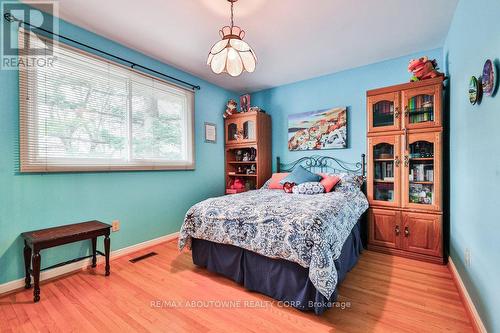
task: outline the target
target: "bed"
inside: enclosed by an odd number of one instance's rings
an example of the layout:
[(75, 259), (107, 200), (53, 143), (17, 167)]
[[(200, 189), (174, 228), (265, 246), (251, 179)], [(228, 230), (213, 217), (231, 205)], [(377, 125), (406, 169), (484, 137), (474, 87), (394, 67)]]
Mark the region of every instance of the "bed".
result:
[(270, 190), (264, 185), (261, 189), (237, 194), (207, 199), (191, 207), (187, 213), (179, 235), (179, 248), (191, 247), (194, 264), (230, 278), (250, 290), (259, 292), (303, 311), (313, 311), (318, 314), (335, 305), (338, 286), (356, 263), (363, 247), (361, 231), (363, 218), (368, 206), (362, 183), (354, 185), (348, 181), (363, 180), (365, 172), (364, 154), (360, 163), (346, 163), (332, 157), (322, 156), (305, 157), (285, 165), (277, 158), (277, 172), (287, 172), (299, 165), (313, 172), (342, 174), (341, 181), (333, 192), (314, 195), (288, 194), (281, 190)]

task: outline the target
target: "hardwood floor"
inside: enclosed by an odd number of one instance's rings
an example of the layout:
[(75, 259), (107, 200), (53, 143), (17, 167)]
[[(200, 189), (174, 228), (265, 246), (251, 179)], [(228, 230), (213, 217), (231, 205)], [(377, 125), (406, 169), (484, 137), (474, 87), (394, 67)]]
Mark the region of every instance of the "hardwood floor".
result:
[[(32, 303), (32, 289), (0, 297), (0, 332), (132, 332), (272, 332), (444, 332), (472, 332), (469, 319), (447, 267), (366, 251), (362, 255), (359, 263), (348, 275), (340, 288), (340, 299), (351, 307), (329, 309), (322, 317), (292, 309), (278, 306), (277, 302), (265, 296), (247, 291), (232, 281), (194, 266), (189, 252), (178, 253), (175, 240), (111, 261), (111, 277), (103, 278), (104, 266), (81, 271), (41, 285), (41, 301), (36, 304)], [(133, 264), (127, 260), (154, 250), (158, 255)], [(211, 307), (209, 301), (228, 301), (234, 308), (221, 308), (220, 303), (213, 303)], [(192, 301), (204, 301), (201, 308), (193, 306)], [(173, 306), (173, 302), (181, 302), (181, 307)], [(237, 307), (237, 301), (248, 307)]]

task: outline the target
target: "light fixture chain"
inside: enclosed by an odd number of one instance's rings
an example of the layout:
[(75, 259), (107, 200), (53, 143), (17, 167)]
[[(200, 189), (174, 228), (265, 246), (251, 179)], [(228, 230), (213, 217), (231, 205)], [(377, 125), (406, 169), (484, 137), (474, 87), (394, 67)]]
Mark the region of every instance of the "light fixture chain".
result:
[(234, 25), (234, 15), (233, 11), (234, 3), (235, 2), (231, 1), (231, 31)]

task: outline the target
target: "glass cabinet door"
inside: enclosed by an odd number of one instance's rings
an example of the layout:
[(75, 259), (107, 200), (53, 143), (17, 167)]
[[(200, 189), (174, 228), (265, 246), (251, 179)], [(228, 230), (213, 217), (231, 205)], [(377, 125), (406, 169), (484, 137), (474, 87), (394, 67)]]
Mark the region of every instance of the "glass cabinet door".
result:
[(401, 162), (400, 155), (400, 136), (396, 135), (394, 136), (372, 137), (368, 141), (369, 149), (368, 196), (370, 203), (382, 206), (399, 206), (400, 198), (400, 166)]
[(242, 122), (242, 131), (243, 135), (242, 136), (242, 140), (249, 141), (255, 141), (256, 139), (256, 123), (254, 119), (243, 119)]
[(404, 108), (404, 127), (409, 129), (414, 128), (419, 128), (433, 126), (441, 126), (441, 108), (439, 94), (441, 94), (441, 84), (437, 85), (407, 90), (402, 92)]
[(388, 93), (386, 94), (368, 96), (367, 106), (368, 104), (368, 132), (377, 132), (391, 130), (396, 130), (400, 129), (400, 118), (399, 95), (398, 93)]
[(239, 136), (237, 122), (227, 122), (226, 125), (226, 143), (235, 143), (238, 139)]
[(440, 210), (441, 204), (441, 176), (440, 174), (441, 166), (435, 163), (440, 163), (441, 147), (441, 132), (434, 133), (420, 133), (407, 135), (404, 157), (404, 175), (403, 202), (406, 207), (433, 210)]

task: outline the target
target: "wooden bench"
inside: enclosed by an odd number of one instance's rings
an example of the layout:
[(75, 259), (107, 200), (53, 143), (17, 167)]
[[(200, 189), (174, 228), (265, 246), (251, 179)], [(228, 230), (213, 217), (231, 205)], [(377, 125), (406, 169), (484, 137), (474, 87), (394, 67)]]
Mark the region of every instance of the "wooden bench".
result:
[[(24, 256), (26, 277), (25, 278), (25, 289), (31, 288), (31, 275), (33, 275), (34, 283), (34, 302), (40, 301), (40, 289), (39, 285), (41, 260), (40, 251), (44, 249), (75, 242), (90, 239), (92, 244), (92, 253), (91, 255), (75, 259), (44, 268), (43, 270), (61, 266), (69, 263), (92, 257), (92, 267), (96, 267), (97, 262), (96, 257), (97, 253), (106, 257), (105, 276), (110, 276), (110, 270), (109, 258), (110, 250), (110, 237), (109, 239), (111, 225), (96, 221), (89, 221), (80, 223), (50, 228), (27, 232), (20, 234), (24, 239)], [(97, 242), (97, 237), (104, 236), (104, 243), (105, 253), (96, 250)]]

